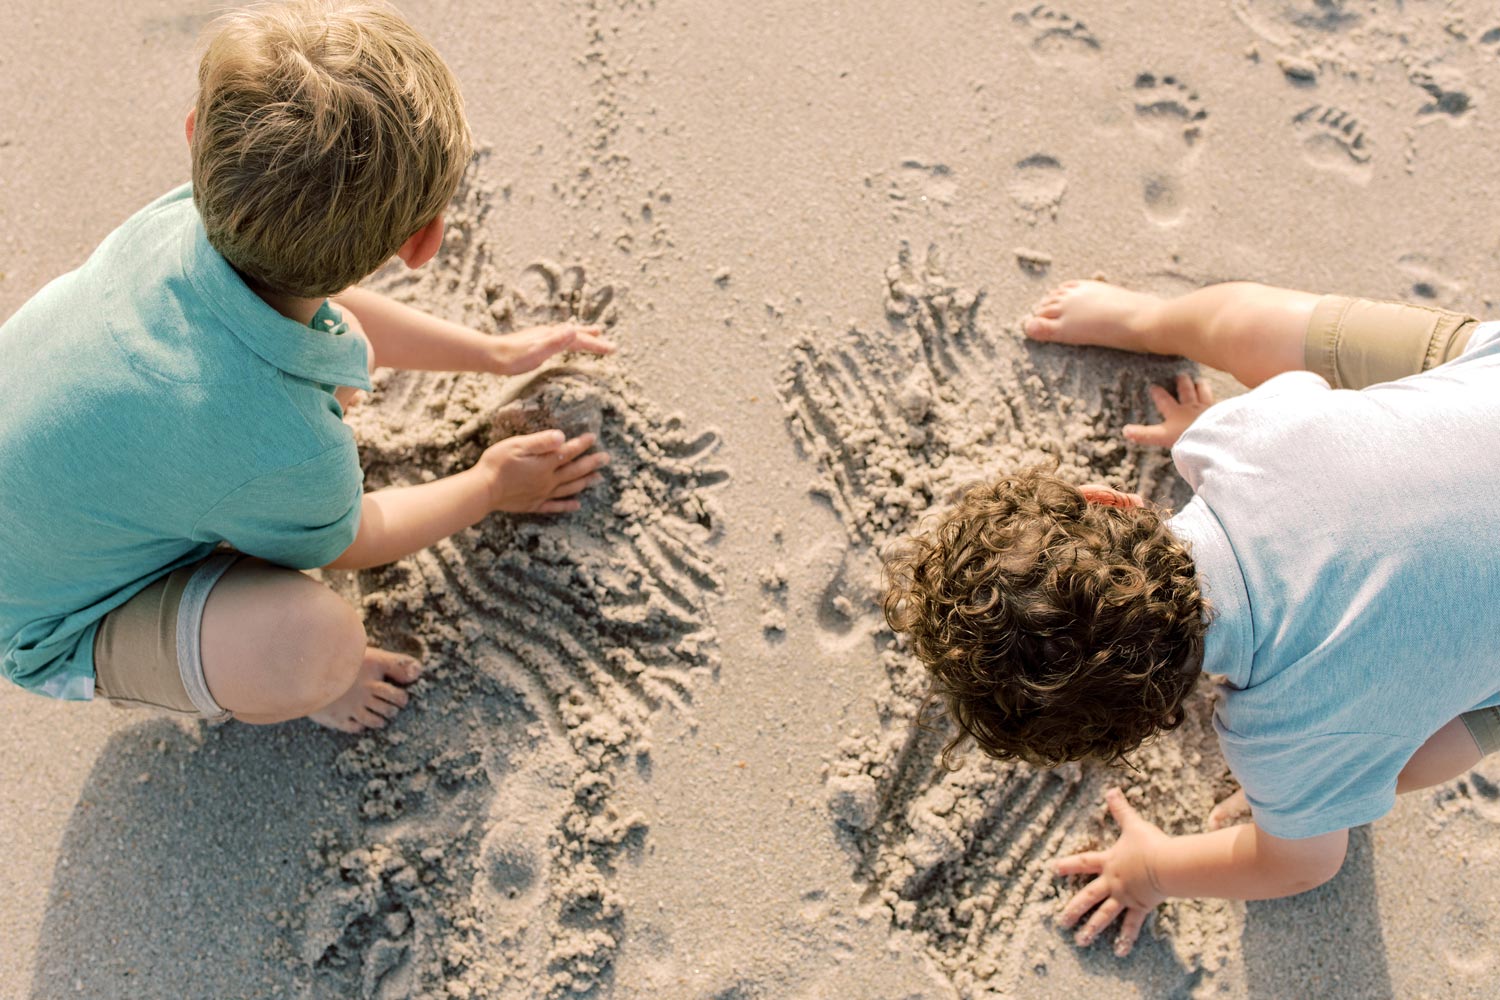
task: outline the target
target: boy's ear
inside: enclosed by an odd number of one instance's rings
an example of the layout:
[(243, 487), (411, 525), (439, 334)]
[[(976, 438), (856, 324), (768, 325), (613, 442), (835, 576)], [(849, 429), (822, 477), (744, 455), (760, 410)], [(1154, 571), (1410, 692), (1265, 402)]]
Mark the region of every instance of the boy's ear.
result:
[(190, 147), (195, 129), (195, 121), (196, 109), (194, 108), (188, 111), (185, 122), (185, 132), (187, 141)]
[(426, 263), (434, 257), (441, 245), (444, 234), (444, 219), (440, 213), (434, 220), (412, 235), (397, 251), (397, 256), (402, 259), (409, 268), (415, 269)]

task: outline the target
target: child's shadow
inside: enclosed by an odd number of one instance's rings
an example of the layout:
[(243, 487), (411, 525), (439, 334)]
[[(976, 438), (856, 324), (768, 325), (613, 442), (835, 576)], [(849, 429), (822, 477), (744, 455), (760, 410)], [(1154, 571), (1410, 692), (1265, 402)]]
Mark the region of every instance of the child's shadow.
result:
[(1368, 826), (1350, 830), (1347, 858), (1339, 874), (1325, 886), (1297, 896), (1248, 904), (1243, 950), (1249, 996), (1257, 998), (1316, 996), (1329, 999), (1395, 996), (1389, 974), (1375, 882), (1372, 837)]
[(337, 740), (306, 725), (197, 727), (157, 718), (116, 734), (107, 744), (84, 787), (64, 835), (44, 917), (29, 996), (34, 1000), (70, 997), (192, 998), (285, 996), (295, 975), (277, 955), (281, 935), (274, 921), (294, 907), (307, 873), (306, 855), (316, 829), (345, 824), (354, 818), (330, 807), (330, 770), (338, 748)]

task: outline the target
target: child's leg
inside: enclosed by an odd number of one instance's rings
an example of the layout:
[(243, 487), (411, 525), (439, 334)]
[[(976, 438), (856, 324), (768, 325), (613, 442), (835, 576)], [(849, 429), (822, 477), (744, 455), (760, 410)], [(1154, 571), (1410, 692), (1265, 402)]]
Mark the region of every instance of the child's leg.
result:
[(1024, 327), (1027, 335), (1038, 340), (1070, 344), (1089, 344), (1139, 352), (1182, 356), (1227, 372), (1252, 387), (1278, 374), (1304, 368), (1306, 331), (1319, 295), (1242, 282), (1213, 285), (1169, 300), (1095, 281), (1076, 281), (1063, 284), (1038, 303)]
[(1441, 728), (1420, 747), (1401, 771), (1397, 783), (1398, 794), (1428, 787), (1446, 782), (1472, 769), (1483, 756), (1481, 747), (1464, 719), (1460, 717), (1451, 721)]
[(243, 558), (215, 583), (202, 610), (201, 647), (203, 675), (213, 699), (242, 722), (266, 724), (304, 717), (343, 731), (382, 727), (409, 699), (402, 686), (417, 680), (421, 667), (411, 657), (367, 647), (363, 625), (355, 610), (326, 587), (302, 573)]

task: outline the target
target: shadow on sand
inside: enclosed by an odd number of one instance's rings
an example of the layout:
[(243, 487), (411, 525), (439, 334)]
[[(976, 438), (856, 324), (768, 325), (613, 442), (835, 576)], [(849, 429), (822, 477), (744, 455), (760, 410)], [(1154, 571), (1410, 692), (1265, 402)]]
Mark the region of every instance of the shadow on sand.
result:
[(29, 996), (34, 1000), (86, 997), (129, 997), (135, 1000), (292, 996), (296, 971), (276, 956), (281, 935), (272, 917), (293, 907), (307, 875), (306, 855), (315, 830), (356, 822), (351, 809), (336, 805), (330, 768), (343, 740), (304, 723), (264, 728), (232, 724), (214, 727), (156, 719), (114, 735), (101, 754), (67, 826), (52, 881)]
[(1369, 826), (1351, 829), (1347, 858), (1338, 876), (1323, 887), (1298, 896), (1248, 904), (1243, 950), (1249, 996), (1261, 1000), (1315, 996), (1334, 1000), (1393, 996), (1375, 884), (1373, 845)]

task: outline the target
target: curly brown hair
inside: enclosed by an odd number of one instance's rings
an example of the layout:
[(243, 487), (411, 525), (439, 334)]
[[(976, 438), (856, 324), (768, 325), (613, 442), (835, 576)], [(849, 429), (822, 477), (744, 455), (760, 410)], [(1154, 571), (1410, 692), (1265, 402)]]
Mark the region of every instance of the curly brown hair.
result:
[(1040, 470), (1029, 470), (973, 487), (929, 529), (898, 544), (886, 557), (885, 617), (895, 631), (906, 634), (929, 671), (928, 705), (939, 701), (958, 729), (942, 750), (946, 765), (968, 737), (988, 756), (1049, 766), (1090, 757), (1116, 762), (1157, 733), (1176, 728), (1184, 719), (1183, 705), (1201, 667), (1209, 611), (1187, 548), (1169, 532), (1162, 513), (1150, 506), (1122, 508), (1089, 502), (1078, 488)]

